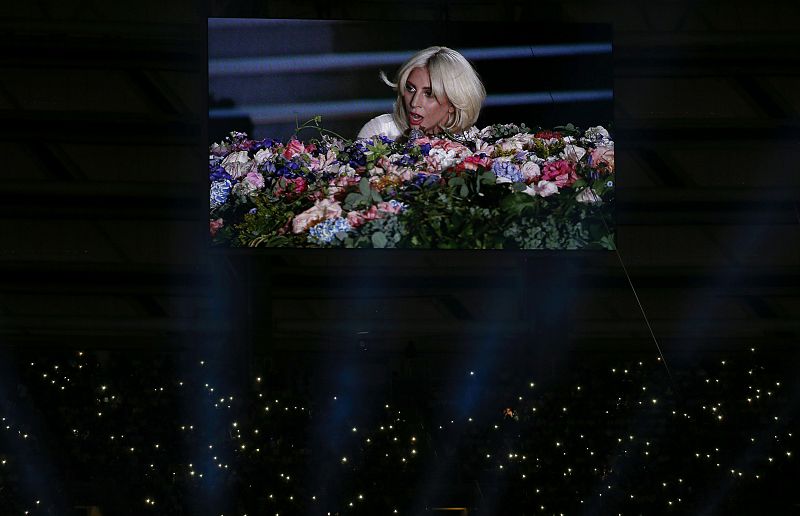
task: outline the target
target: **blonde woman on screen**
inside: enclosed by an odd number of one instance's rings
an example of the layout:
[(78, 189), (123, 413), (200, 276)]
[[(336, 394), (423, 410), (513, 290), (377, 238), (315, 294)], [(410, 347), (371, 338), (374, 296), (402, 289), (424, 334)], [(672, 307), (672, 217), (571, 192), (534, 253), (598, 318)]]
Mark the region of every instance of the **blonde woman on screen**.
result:
[(381, 115), (370, 120), (357, 135), (360, 139), (382, 134), (390, 138), (396, 138), (405, 134), (412, 138), (448, 131), (454, 133), (463, 132), (475, 123), (486, 95), (485, 89), (478, 75), (470, 63), (457, 51), (441, 46), (432, 46), (417, 53), (402, 65), (397, 74), (396, 82), (391, 83), (382, 71), (381, 79), (398, 93), (393, 113)]

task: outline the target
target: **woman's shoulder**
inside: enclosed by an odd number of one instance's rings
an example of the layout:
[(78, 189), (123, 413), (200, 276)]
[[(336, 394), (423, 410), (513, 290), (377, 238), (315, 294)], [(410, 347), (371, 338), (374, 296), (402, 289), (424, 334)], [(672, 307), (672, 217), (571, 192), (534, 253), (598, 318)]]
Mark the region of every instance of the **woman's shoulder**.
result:
[(357, 138), (369, 138), (376, 135), (383, 134), (390, 138), (397, 138), (401, 133), (395, 122), (392, 114), (383, 114), (373, 118), (365, 124), (359, 132)]

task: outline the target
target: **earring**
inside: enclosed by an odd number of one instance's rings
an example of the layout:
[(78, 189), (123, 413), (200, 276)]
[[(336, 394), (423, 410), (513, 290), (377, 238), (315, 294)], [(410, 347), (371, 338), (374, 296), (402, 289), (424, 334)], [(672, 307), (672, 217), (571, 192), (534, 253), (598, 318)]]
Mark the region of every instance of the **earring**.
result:
[(446, 127), (448, 130), (452, 129), (455, 125), (457, 117), (455, 113), (456, 112), (450, 112), (448, 117), (448, 121), (447, 122)]

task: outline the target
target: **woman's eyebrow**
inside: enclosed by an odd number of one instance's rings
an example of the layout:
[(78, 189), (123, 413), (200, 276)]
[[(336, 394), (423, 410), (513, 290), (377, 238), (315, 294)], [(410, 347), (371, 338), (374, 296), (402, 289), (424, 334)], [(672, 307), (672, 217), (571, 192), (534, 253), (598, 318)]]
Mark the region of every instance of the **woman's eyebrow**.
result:
[[(407, 79), (406, 84), (411, 86), (413, 88), (417, 89), (417, 87), (414, 83)], [(427, 86), (422, 88), (424, 90), (432, 91), (431, 87), (429, 86)]]

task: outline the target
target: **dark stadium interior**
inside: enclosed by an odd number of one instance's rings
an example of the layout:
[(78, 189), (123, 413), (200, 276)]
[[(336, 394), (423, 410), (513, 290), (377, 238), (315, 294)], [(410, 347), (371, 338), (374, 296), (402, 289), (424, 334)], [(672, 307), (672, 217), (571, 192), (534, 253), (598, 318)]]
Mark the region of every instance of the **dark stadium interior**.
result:
[[(796, 514), (800, 320), (800, 63), (796, 53), (800, 5), (730, 1), (583, 2), (461, 1), (128, 2), (107, 5), (92, 0), (78, 3), (35, 2), (3, 15), (0, 147), (5, 163), (0, 191), (0, 514), (104, 515), (129, 514), (498, 514)], [(211, 249), (208, 231), (208, 17), (365, 20), (380, 28), (384, 20), (491, 26), (486, 41), (503, 26), (524, 42), (568, 25), (604, 27), (614, 49), (597, 87), (613, 88), (613, 132), (619, 169), (615, 252), (560, 252)], [(498, 120), (546, 125), (599, 116), (610, 104), (589, 115), (575, 106), (533, 112), (534, 120), (519, 120), (515, 110), (494, 113)], [(562, 62), (547, 59), (545, 75), (569, 79)], [(312, 34), (296, 34), (286, 44), (299, 49)], [(478, 33), (449, 35), (467, 44), (485, 36)], [(386, 95), (376, 77), (367, 91)], [(491, 73), (490, 91), (506, 87)]]

